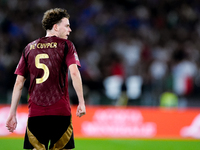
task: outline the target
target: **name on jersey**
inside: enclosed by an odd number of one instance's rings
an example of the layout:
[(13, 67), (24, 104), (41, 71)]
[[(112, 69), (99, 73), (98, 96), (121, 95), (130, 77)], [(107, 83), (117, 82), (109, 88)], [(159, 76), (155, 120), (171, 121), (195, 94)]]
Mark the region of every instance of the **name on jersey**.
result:
[(42, 43), (34, 44), (30, 45), (30, 50), (35, 49), (37, 46), (38, 49), (49, 48), (57, 48), (57, 43), (56, 42), (53, 42), (49, 43)]

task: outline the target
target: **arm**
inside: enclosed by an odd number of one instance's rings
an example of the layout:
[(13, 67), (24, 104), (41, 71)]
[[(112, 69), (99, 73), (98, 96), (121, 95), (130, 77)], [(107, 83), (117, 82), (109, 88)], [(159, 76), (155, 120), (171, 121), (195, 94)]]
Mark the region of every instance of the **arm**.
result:
[(83, 95), (82, 81), (80, 73), (76, 64), (73, 64), (69, 66), (70, 74), (72, 79), (72, 83), (77, 95), (79, 102), (79, 106), (78, 104), (76, 115), (80, 117), (84, 115), (85, 115), (86, 111), (85, 107), (85, 103)]
[(18, 104), (21, 97), (22, 89), (24, 85), (25, 80), (26, 80), (23, 76), (19, 75), (17, 75), (17, 76), (14, 87), (13, 91), (12, 96), (11, 106), (9, 116), (6, 123), (6, 126), (10, 132), (13, 132), (16, 128), (17, 124), (16, 113)]

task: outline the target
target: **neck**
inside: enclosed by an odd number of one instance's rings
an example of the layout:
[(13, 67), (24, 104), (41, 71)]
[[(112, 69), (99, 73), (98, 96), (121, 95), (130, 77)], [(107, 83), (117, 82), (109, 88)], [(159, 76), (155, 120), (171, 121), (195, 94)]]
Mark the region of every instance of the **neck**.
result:
[(49, 30), (47, 30), (46, 33), (46, 37), (55, 36), (57, 36), (57, 34)]

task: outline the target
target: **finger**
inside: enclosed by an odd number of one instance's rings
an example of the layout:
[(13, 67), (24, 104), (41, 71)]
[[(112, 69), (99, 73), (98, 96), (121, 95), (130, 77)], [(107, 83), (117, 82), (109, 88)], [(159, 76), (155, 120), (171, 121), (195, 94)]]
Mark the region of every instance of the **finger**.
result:
[(76, 112), (77, 116), (80, 110), (80, 108), (78, 107)]
[(81, 117), (86, 114), (84, 113), (86, 112), (81, 112), (83, 113), (80, 113), (80, 117)]
[(79, 112), (78, 113), (77, 117), (78, 115), (78, 117), (82, 117), (83, 114)]
[(9, 127), (8, 130), (9, 132), (13, 132), (14, 130), (14, 129)]
[(79, 109), (77, 109), (76, 114), (78, 117), (79, 115)]
[(14, 123), (13, 127), (14, 127), (15, 130), (17, 126), (17, 123)]
[(78, 111), (76, 114), (79, 118), (80, 114)]
[(9, 131), (12, 132), (16, 129), (17, 124), (15, 123), (11, 125), (7, 124), (6, 126)]

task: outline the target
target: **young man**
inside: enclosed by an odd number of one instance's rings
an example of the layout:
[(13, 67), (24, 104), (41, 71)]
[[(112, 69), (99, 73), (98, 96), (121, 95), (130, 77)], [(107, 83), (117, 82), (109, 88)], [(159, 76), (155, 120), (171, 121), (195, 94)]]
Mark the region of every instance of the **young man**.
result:
[(13, 132), (17, 125), (16, 114), (17, 106), (21, 96), (23, 86), (27, 76), (30, 76), (30, 80), (29, 93), (30, 97), (28, 101), (29, 113), (24, 143), (24, 149), (47, 150), (49, 145), (49, 150), (56, 150), (73, 149), (74, 145), (73, 130), (71, 122), (71, 113), (70, 102), (68, 92), (68, 68), (72, 79), (73, 88), (74, 87), (78, 97), (79, 103), (76, 114), (79, 117), (83, 116), (86, 112), (82, 86), (82, 80), (77, 66), (81, 66), (73, 43), (67, 40), (70, 33), (71, 32), (69, 20), (69, 15), (66, 10), (58, 8), (47, 10), (44, 14), (42, 22), (43, 27), (46, 31), (46, 37), (40, 38), (28, 44), (25, 48), (15, 72), (17, 76), (13, 91), (10, 112), (6, 125), (9, 131)]

